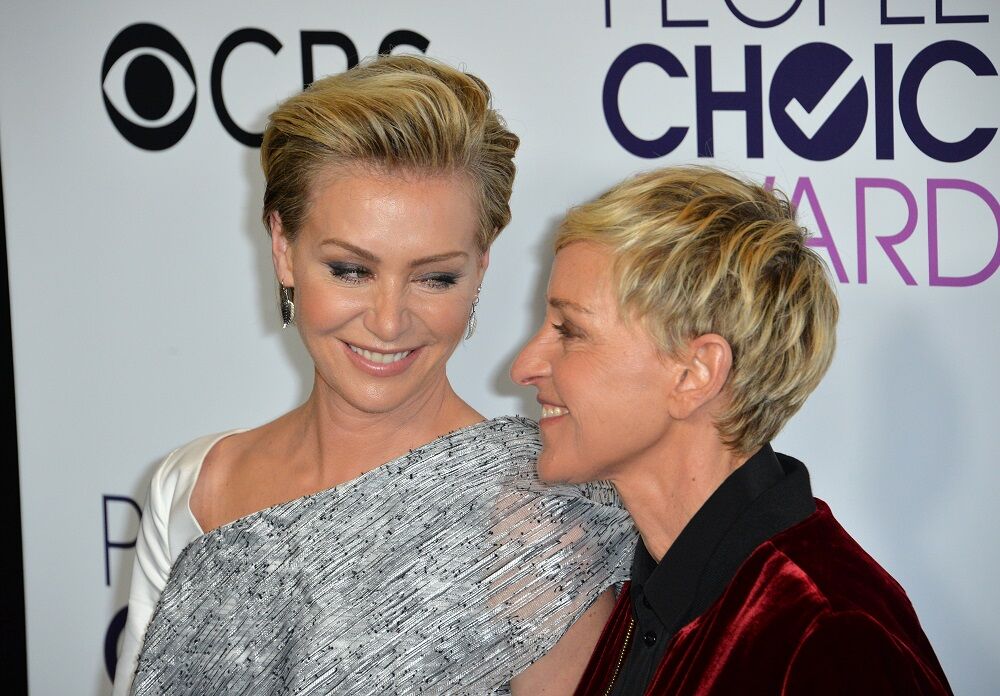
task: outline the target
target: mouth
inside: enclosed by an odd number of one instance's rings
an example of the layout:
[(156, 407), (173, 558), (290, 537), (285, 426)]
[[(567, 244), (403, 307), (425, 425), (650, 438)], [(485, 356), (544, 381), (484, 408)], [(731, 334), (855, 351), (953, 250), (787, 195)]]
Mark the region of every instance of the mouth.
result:
[(348, 343), (347, 345), (351, 351), (369, 361), (378, 364), (391, 364), (399, 362), (409, 356), (413, 351), (407, 350), (396, 352), (386, 353), (368, 350)]
[(364, 373), (377, 378), (385, 378), (394, 377), (406, 373), (422, 352), (421, 347), (411, 349), (385, 352), (373, 350), (349, 343), (343, 342), (346, 353), (356, 367)]
[(541, 418), (546, 419), (553, 418), (565, 415), (569, 413), (568, 409), (561, 406), (545, 403), (541, 403), (542, 409)]

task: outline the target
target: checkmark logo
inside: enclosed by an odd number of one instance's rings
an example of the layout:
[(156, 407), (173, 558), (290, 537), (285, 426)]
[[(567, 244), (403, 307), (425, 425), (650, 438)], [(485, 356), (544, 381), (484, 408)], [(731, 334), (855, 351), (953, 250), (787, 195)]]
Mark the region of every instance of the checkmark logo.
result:
[(829, 119), (851, 91), (863, 78), (860, 68), (857, 63), (852, 61), (842, 72), (827, 91), (811, 109), (807, 109), (798, 98), (792, 98), (785, 107), (785, 113), (810, 141)]

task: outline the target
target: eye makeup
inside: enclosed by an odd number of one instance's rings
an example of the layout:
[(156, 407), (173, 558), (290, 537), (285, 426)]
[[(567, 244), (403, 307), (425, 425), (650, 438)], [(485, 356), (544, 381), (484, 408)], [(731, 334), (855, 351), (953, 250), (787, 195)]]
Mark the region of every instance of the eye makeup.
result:
[(463, 275), (460, 273), (435, 272), (422, 275), (417, 280), (432, 290), (445, 290), (455, 285)]
[[(326, 263), (332, 276), (339, 281), (353, 285), (359, 284), (373, 277), (374, 273), (365, 266), (351, 262), (332, 261)], [(446, 290), (457, 284), (464, 274), (460, 272), (429, 272), (414, 278), (414, 281), (432, 290)]]
[(337, 262), (329, 262), (327, 264), (333, 277), (343, 282), (350, 284), (357, 284), (368, 278), (373, 274), (365, 267), (355, 263)]

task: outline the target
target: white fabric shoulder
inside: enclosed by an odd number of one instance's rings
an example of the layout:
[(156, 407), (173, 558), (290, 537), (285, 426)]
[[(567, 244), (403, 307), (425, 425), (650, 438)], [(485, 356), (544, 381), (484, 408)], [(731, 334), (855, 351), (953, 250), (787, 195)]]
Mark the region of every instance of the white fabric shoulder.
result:
[(122, 643), (116, 670), (113, 696), (126, 696), (129, 692), (144, 634), (174, 562), (188, 544), (203, 534), (190, 509), (190, 498), (206, 455), (218, 441), (242, 430), (233, 430), (199, 438), (171, 452), (156, 469), (151, 480), (136, 541), (135, 553), (130, 586), (127, 619), (122, 635)]

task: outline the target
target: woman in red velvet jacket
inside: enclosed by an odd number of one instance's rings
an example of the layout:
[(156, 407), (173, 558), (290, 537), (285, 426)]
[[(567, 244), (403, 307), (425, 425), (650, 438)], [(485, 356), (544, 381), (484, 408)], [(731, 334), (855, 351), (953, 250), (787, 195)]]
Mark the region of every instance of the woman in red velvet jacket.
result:
[(613, 481), (640, 532), (631, 575), (577, 690), (577, 695), (832, 694), (951, 694), (949, 684), (902, 588), (837, 523), (826, 504), (813, 498), (805, 465), (772, 450), (769, 443), (821, 380), (833, 356), (838, 305), (824, 264), (810, 248), (787, 200), (761, 187), (713, 169), (690, 167), (653, 171), (625, 181), (592, 202), (571, 211), (558, 232), (545, 324), (522, 351), (511, 370), (516, 382), (537, 387), (544, 449), (537, 465), (544, 480), (578, 482), (602, 479)]

